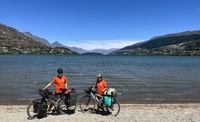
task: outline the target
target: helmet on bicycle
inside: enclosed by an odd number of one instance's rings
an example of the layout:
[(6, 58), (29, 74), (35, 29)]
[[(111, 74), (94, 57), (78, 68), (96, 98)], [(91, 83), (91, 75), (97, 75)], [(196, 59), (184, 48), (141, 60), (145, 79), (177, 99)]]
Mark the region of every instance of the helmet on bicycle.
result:
[(101, 78), (102, 76), (103, 75), (99, 73), (98, 75), (97, 73), (97, 78)]
[(63, 73), (63, 69), (60, 68), (56, 71), (59, 73)]

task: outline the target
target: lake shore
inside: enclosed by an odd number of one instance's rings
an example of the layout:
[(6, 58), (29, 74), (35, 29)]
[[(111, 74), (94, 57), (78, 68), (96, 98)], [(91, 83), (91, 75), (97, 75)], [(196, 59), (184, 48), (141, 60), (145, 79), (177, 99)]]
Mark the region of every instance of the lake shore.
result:
[(118, 116), (116, 117), (97, 114), (89, 114), (80, 112), (80, 108), (78, 106), (75, 113), (74, 114), (66, 115), (49, 115), (45, 118), (39, 119), (28, 120), (27, 117), (26, 109), (28, 105), (0, 105), (0, 121), (3, 122), (10, 122), (12, 121), (19, 122), (23, 121), (32, 122), (38, 121), (43, 122), (61, 122), (59, 121), (77, 122), (81, 121), (82, 122), (94, 121), (99, 122), (148, 122), (195, 122), (200, 121), (200, 103), (176, 103), (172, 104), (121, 104), (121, 110)]

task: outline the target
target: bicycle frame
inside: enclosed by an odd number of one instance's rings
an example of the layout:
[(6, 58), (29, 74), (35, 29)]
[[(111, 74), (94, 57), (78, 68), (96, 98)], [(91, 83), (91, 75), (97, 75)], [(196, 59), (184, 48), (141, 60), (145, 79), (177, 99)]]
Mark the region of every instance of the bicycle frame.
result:
[(101, 97), (100, 101), (97, 97), (97, 95), (92, 92), (90, 92), (90, 95), (91, 97), (95, 102), (97, 105), (102, 99), (102, 97), (100, 96), (98, 97)]
[(58, 102), (60, 99), (63, 99), (59, 97), (55, 102), (53, 99), (48, 98), (44, 99), (49, 102), (49, 103), (53, 105), (54, 109), (57, 110), (59, 109)]
[[(115, 96), (113, 95), (108, 97), (111, 97), (111, 104), (109, 105), (105, 104), (104, 101), (105, 100), (103, 96), (99, 96), (95, 94), (92, 90), (92, 88), (88, 88), (87, 90), (85, 89), (84, 91), (88, 94), (83, 95), (80, 101), (80, 107), (82, 112), (85, 113), (94, 113), (97, 109), (97, 113), (106, 114), (110, 115), (111, 114), (115, 116), (117, 116), (120, 110), (120, 106), (119, 102)], [(96, 106), (97, 104), (97, 108), (96, 110)], [(101, 111), (98, 110), (101, 109)], [(98, 98), (99, 97), (101, 98)]]
[[(56, 115), (61, 114), (66, 114), (67, 112), (74, 113), (76, 108), (76, 104), (74, 105), (69, 106), (69, 100), (64, 93), (65, 92), (60, 93), (62, 94), (57, 96), (52, 94), (47, 90), (48, 91), (39, 90), (39, 94), (43, 97), (39, 99), (32, 100), (28, 106), (27, 111), (28, 119), (30, 119), (34, 118), (38, 116), (37, 111), (36, 112), (33, 110), (35, 105), (36, 101), (42, 101), (46, 102), (47, 105), (50, 105), (51, 104), (53, 108), (52, 107), (52, 114)], [(47, 112), (43, 115), (46, 116), (51, 113)], [(67, 111), (68, 110), (70, 111)]]

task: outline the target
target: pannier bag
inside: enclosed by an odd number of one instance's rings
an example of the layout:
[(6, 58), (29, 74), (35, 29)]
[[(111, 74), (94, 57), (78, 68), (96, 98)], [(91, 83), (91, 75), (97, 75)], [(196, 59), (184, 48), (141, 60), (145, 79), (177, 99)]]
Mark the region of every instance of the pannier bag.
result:
[(75, 106), (76, 104), (77, 94), (78, 96), (77, 92), (69, 92), (69, 106)]
[(35, 102), (34, 100), (33, 112), (36, 113), (37, 113), (39, 108), (39, 104), (41, 103), (41, 100), (36, 100)]
[(109, 88), (105, 90), (103, 94), (104, 95), (109, 96), (113, 95), (111, 96), (117, 96), (117, 92), (115, 88)]
[(33, 112), (36, 113), (37, 113), (37, 117), (40, 118), (47, 116), (46, 115), (47, 110), (48, 106), (46, 102), (47, 101), (37, 100), (39, 101), (35, 101), (34, 104)]
[(46, 115), (47, 110), (48, 106), (46, 102), (44, 101), (42, 101), (40, 105), (39, 103), (39, 107), (38, 116), (43, 117)]
[(112, 100), (110, 96), (103, 96), (104, 104), (106, 107), (110, 107), (112, 103)]

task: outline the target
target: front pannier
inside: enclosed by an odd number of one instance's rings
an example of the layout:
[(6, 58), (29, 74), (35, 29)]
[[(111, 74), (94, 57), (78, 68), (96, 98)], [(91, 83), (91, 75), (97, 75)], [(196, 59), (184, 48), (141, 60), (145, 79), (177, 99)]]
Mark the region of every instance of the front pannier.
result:
[(103, 96), (104, 104), (106, 107), (110, 107), (112, 103), (112, 98), (109, 96)]

